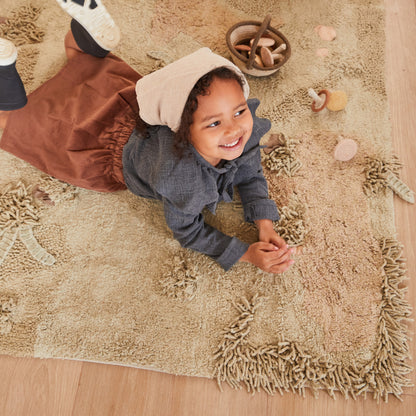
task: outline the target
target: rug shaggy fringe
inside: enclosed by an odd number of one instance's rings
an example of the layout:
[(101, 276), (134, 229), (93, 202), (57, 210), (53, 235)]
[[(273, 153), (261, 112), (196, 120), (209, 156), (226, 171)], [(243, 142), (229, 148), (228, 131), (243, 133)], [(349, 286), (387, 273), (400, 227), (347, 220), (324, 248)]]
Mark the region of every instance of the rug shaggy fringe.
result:
[(25, 44), (38, 43), (42, 42), (45, 33), (43, 30), (39, 29), (35, 22), (37, 20), (42, 9), (29, 4), (29, 5), (20, 7), (20, 8), (12, 12), (10, 18), (6, 19), (5, 23), (0, 25), (0, 36), (10, 40), (17, 46)]
[(405, 183), (401, 181), (398, 175), (398, 171), (402, 166), (397, 157), (393, 157), (390, 163), (380, 159), (375, 159), (367, 157), (366, 160), (366, 165), (364, 169), (365, 176), (366, 178), (363, 187), (364, 193), (368, 196), (380, 194), (386, 194), (387, 189), (389, 188), (407, 202), (414, 203), (414, 193)]
[(48, 266), (53, 265), (56, 259), (40, 246), (33, 234), (33, 227), (39, 225), (39, 210), (34, 201), (31, 186), (27, 187), (24, 183), (20, 182), (16, 184), (9, 184), (6, 188), (0, 195), (0, 266), (17, 240), (20, 239), (34, 259)]
[(288, 139), (282, 136), (281, 141), (278, 145), (273, 148), (269, 153), (264, 154), (263, 158), (265, 166), (272, 171), (278, 176), (285, 174), (288, 176), (294, 176), (297, 172), (302, 166), (301, 162), (295, 158), (294, 154), (294, 150), (298, 141), (292, 139)]
[(279, 221), (275, 223), (275, 228), (277, 232), (286, 242), (288, 244), (293, 247), (302, 245), (304, 241), (307, 231), (304, 220), (305, 208), (297, 201), (293, 201), (290, 205), (281, 207), (279, 211), (280, 215)]
[(364, 193), (368, 196), (382, 194), (386, 194), (388, 187), (386, 179), (387, 173), (392, 171), (396, 176), (401, 167), (401, 163), (399, 161), (397, 157), (393, 157), (390, 161), (386, 161), (379, 158), (374, 158), (366, 157), (363, 172), (365, 175), (365, 181), (363, 185), (363, 189)]
[(311, 388), (316, 395), (320, 389), (325, 389), (333, 399), (338, 390), (346, 399), (351, 395), (354, 399), (361, 394), (373, 393), (373, 397), (379, 402), (382, 398), (387, 402), (390, 393), (399, 399), (404, 387), (413, 386), (407, 376), (413, 369), (406, 363), (410, 358), (406, 323), (411, 314), (411, 307), (405, 299), (406, 289), (399, 287), (405, 278), (404, 260), (401, 258), (402, 248), (395, 239), (384, 239), (380, 244), (384, 261), (382, 269), (382, 298), (376, 345), (373, 357), (368, 363), (360, 368), (354, 365), (348, 367), (332, 362), (330, 358), (324, 357), (315, 358), (302, 349), (296, 342), (287, 341), (279, 337), (274, 344), (259, 346), (255, 345), (248, 339), (257, 309), (261, 306), (262, 298), (256, 294), (250, 301), (245, 298), (235, 305), (240, 314), (223, 332), (223, 340), (214, 356), (216, 362), (215, 375), (220, 390), (224, 381), (233, 388), (241, 388), (244, 384), (249, 392), (254, 393), (262, 390), (272, 395), (278, 391), (281, 395), (285, 391), (292, 391), (304, 395), (306, 388)]

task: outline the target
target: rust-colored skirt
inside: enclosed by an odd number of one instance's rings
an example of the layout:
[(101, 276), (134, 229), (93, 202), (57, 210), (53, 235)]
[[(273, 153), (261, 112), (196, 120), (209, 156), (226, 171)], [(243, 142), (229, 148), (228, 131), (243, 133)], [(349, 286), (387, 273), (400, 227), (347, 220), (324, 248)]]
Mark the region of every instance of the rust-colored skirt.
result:
[(10, 113), (0, 144), (1, 148), (28, 162), (42, 171), (58, 179), (83, 188), (104, 192), (126, 189), (122, 171), (122, 152), (135, 126), (138, 109), (134, 85), (141, 76), (122, 60), (111, 53), (104, 58), (96, 58), (79, 50), (69, 32), (65, 40), (65, 46), (75, 51), (62, 70), (28, 96), (28, 104), (21, 109)]

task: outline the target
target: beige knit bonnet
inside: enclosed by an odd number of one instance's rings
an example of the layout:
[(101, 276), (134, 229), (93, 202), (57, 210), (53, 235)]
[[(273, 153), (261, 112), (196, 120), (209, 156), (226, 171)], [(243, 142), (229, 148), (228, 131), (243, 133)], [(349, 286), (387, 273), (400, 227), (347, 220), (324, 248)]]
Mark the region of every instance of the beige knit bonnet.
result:
[(201, 48), (195, 52), (180, 59), (140, 79), (136, 85), (137, 100), (139, 105), (141, 119), (151, 125), (167, 125), (172, 131), (176, 132), (180, 125), (182, 113), (189, 95), (196, 82), (204, 75), (214, 69), (220, 67), (227, 67), (234, 71), (241, 76), (244, 81), (243, 89), (246, 100), (249, 95), (249, 86), (243, 74), (237, 66), (225, 58), (214, 53), (208, 48)]

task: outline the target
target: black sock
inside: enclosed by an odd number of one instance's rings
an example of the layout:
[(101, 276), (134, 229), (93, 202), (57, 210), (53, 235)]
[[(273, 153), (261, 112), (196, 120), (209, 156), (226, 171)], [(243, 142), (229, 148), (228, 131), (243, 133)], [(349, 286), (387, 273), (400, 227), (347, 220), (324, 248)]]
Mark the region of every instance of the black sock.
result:
[(25, 90), (23, 84), (15, 66), (15, 63), (5, 66), (0, 66), (0, 111), (9, 111), (18, 109), (24, 106), (27, 102), (27, 98)]
[(73, 18), (71, 21), (71, 30), (75, 40), (78, 46), (85, 52), (96, 57), (102, 58), (106, 56), (109, 52), (109, 51), (100, 47), (84, 27)]

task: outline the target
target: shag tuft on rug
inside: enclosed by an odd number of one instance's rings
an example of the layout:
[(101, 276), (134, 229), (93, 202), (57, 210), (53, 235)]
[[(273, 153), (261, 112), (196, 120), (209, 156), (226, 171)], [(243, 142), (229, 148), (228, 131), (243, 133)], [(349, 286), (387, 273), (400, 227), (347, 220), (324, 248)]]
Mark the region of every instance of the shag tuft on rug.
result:
[[(119, 0), (105, 4), (122, 29), (122, 41), (114, 52), (144, 75), (204, 45), (229, 58), (224, 36), (230, 26), (242, 20), (262, 21), (267, 13), (291, 43), (292, 57), (275, 75), (263, 78), (248, 77), (252, 97), (260, 98), (259, 114), (272, 120), (272, 130), (264, 139), (263, 165), (273, 199), (277, 202), (282, 218), (275, 227), (290, 244), (298, 247), (295, 266), (282, 275), (271, 275), (241, 263), (227, 273), (205, 256), (181, 248), (166, 226), (160, 203), (135, 197), (127, 191), (105, 194), (78, 189), (49, 177), (7, 153), (0, 150), (0, 354), (84, 360), (153, 369), (180, 375), (208, 377), (237, 388), (245, 385), (250, 393), (263, 389), (268, 393), (326, 389), (333, 397), (337, 391), (347, 397), (370, 393), (378, 400), (392, 394), (398, 398), (409, 384), (409, 351), (406, 321), (412, 312), (403, 287), (405, 270), (393, 220), (393, 187), (403, 198), (410, 193), (399, 180), (400, 165), (392, 153), (384, 77), (384, 9), (382, 0), (249, 1), (195, 0), (190, 9), (188, 0)], [(0, 10), (0, 35), (18, 44), (18, 68), (29, 93), (57, 72), (65, 62), (63, 39), (70, 21), (53, 0), (2, 0)], [(250, 242), (257, 240), (255, 228), (244, 222), (239, 200), (220, 205), (215, 216), (206, 212), (206, 221), (226, 232)], [(349, 99), (343, 111), (312, 112), (308, 88), (344, 91)], [(334, 149), (341, 140), (353, 140), (359, 148), (354, 158), (344, 163), (334, 158)], [(324, 38), (318, 26), (335, 28), (336, 38)]]

